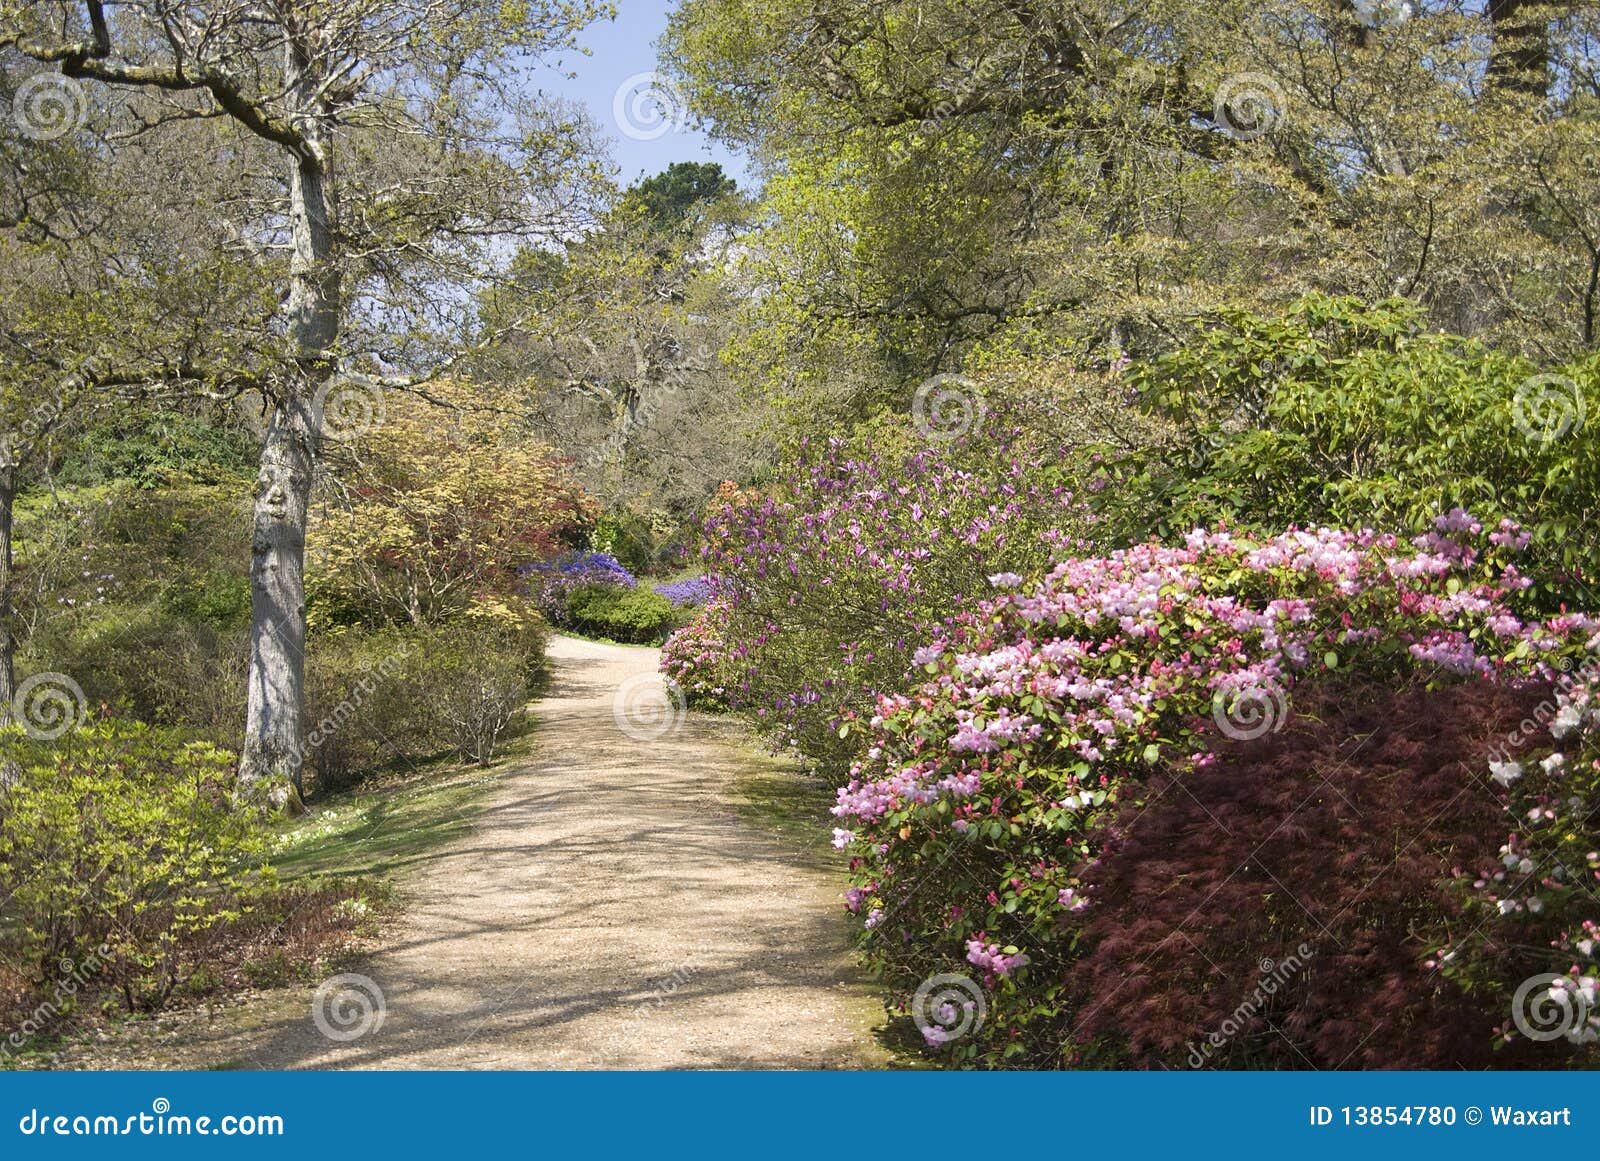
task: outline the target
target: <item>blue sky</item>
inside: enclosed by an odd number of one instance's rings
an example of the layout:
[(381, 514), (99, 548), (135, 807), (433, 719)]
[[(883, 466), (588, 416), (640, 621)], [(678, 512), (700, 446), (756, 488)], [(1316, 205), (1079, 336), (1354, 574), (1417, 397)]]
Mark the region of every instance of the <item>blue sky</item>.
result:
[[(611, 137), (611, 158), (620, 169), (619, 181), (626, 183), (659, 171), (675, 160), (716, 161), (747, 190), (752, 184), (748, 168), (741, 158), (685, 124), (678, 106), (678, 96), (664, 77), (653, 83), (644, 77), (657, 69), (656, 42), (666, 28), (668, 13), (676, 5), (667, 0), (615, 0), (617, 19), (598, 22), (585, 30), (579, 41), (592, 55), (569, 53), (560, 59), (560, 69), (546, 68), (540, 76), (540, 86), (586, 105), (597, 124)], [(617, 91), (632, 78), (636, 82), (619, 96)], [(577, 74), (571, 80), (561, 75), (562, 71)]]

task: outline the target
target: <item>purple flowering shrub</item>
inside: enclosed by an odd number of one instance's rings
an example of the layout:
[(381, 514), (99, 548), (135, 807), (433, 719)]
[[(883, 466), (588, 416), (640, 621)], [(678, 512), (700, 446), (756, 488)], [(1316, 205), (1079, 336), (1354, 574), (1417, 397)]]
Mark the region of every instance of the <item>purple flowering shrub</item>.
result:
[(710, 577), (698, 576), (673, 582), (656, 585), (653, 590), (658, 594), (665, 597), (677, 608), (698, 608), (707, 605), (714, 596), (714, 587)]
[(572, 624), (572, 614), (569, 607), (575, 592), (590, 586), (603, 586), (632, 590), (638, 581), (616, 558), (606, 553), (570, 551), (550, 559), (523, 565), (517, 570), (527, 587), (527, 592), (547, 620), (553, 625), (565, 627)]
[(859, 748), (850, 724), (869, 714), (876, 694), (905, 688), (916, 646), (992, 591), (990, 576), (1037, 574), (1066, 551), (1081, 551), (1088, 517), (1067, 486), (1060, 443), (1043, 417), (995, 400), (980, 424), (953, 440), (923, 436), (904, 417), (885, 417), (865, 424), (849, 437), (804, 441), (766, 494), (751, 496), (726, 489), (705, 519), (703, 558), (720, 596), (715, 629), (726, 650), (721, 664), (729, 702), (767, 727), (776, 744), (796, 747), (827, 775), (840, 778)]
[[(1180, 548), (1150, 544), (1058, 564), (1038, 584), (998, 577), (1005, 590), (913, 652), (921, 684), (880, 697), (861, 756), (837, 796), (835, 844), (849, 853), (854, 881), (846, 905), (861, 918), (865, 953), (898, 1004), (913, 1009), (928, 1045), (952, 1063), (1053, 1065), (1084, 1058), (1073, 966), (1088, 951), (1087, 921), (1116, 922), (1096, 913), (1096, 862), (1117, 828), (1138, 827), (1143, 796), (1156, 780), (1181, 786), (1185, 772), (1210, 769), (1222, 745), (1275, 732), (1320, 679), (1357, 679), (1385, 689), (1465, 681), (1543, 683), (1586, 658), (1596, 623), (1576, 615), (1524, 621), (1507, 602), (1529, 583), (1512, 560), (1527, 536), (1508, 521), (1489, 533), (1458, 509), (1410, 544), (1391, 535), (1322, 529), (1258, 538), (1196, 530)], [(1585, 809), (1542, 792), (1527, 818), (1548, 836), (1565, 826), (1574, 836), (1561, 858), (1576, 871), (1597, 842)], [(980, 981), (985, 1018), (972, 1019), (976, 1003), (915, 1013), (917, 987), (939, 973), (961, 973)], [(1579, 930), (1564, 945), (1587, 957), (1592, 988), (1592, 935)], [(1419, 841), (1449, 844), (1418, 817)], [(1463, 793), (1492, 793), (1501, 785), (1486, 779)], [(1320, 884), (1291, 882), (1286, 891), (1314, 893)], [(1171, 852), (1181, 875), (1183, 851)]]

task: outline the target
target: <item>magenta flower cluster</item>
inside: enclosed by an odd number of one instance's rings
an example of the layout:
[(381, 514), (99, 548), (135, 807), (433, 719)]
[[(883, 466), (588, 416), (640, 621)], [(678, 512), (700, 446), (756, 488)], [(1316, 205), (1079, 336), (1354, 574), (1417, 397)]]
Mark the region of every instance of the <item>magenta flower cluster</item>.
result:
[(728, 688), (731, 681), (726, 646), (717, 627), (727, 619), (726, 604), (712, 598), (688, 624), (672, 632), (661, 648), (660, 670), (674, 681), (696, 707), (708, 710), (729, 709)]

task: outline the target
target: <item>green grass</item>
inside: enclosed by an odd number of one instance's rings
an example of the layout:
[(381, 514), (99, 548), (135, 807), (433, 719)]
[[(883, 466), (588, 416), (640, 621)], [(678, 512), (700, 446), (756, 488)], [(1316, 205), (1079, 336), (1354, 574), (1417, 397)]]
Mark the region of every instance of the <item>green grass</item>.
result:
[(469, 833), (491, 786), (498, 780), (498, 773), (473, 767), (457, 767), (448, 771), (431, 770), (406, 782), (332, 795), (314, 804), (308, 814), (282, 823), (270, 860), (283, 879), (333, 875), (387, 878), (401, 873), (426, 854)]
[(788, 841), (806, 850), (828, 847), (830, 809), (834, 802), (834, 794), (824, 781), (796, 771), (763, 764), (744, 769), (736, 778), (730, 797), (736, 812), (748, 821), (780, 834)]
[[(302, 884), (314, 890), (326, 884), (341, 884), (358, 891), (361, 904), (371, 907), (374, 926), (397, 903), (396, 892), (404, 894), (404, 873), (430, 853), (472, 832), (473, 824), (501, 773), (497, 770), (440, 762), (423, 767), (404, 779), (385, 778), (366, 787), (320, 799), (304, 815), (279, 821), (269, 859), (281, 885)], [(359, 963), (365, 951), (355, 947), (307, 964), (281, 949), (273, 949), (242, 964), (243, 980), (254, 990), (283, 989)], [(93, 1029), (65, 1022), (29, 1038), (22, 1047), (0, 1058), (0, 1071), (54, 1067), (55, 1054), (67, 1046), (93, 1044)], [(127, 1028), (150, 1022), (150, 1014), (114, 1012), (107, 1027)], [(193, 977), (174, 994), (178, 1001), (199, 1003), (205, 990)], [(216, 1068), (247, 1068), (247, 1063), (229, 1061)], [(254, 905), (272, 906), (271, 898)]]

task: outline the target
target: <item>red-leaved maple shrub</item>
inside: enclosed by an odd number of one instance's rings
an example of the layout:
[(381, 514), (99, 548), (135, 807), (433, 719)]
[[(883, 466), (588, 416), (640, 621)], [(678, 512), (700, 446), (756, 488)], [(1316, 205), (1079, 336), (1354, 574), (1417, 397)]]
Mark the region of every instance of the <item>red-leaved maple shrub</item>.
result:
[[(1072, 1042), (1099, 1042), (1145, 1067), (1368, 1068), (1571, 1067), (1575, 1050), (1564, 1042), (1495, 1044), (1495, 1032), (1508, 1018), (1508, 992), (1501, 988), (1465, 989), (1433, 967), (1436, 948), (1486, 924), (1458, 873), (1494, 863), (1514, 820), (1487, 774), (1489, 757), (1546, 692), (1475, 682), (1433, 690), (1386, 691), (1373, 684), (1345, 682), (1305, 688), (1281, 732), (1246, 742), (1218, 741), (1216, 762), (1158, 778), (1122, 804), (1106, 849), (1085, 875), (1095, 902), (1085, 936), (1090, 949), (1074, 974), (1080, 989)], [(1499, 918), (1482, 954), (1495, 958), (1492, 975), (1511, 983), (1540, 969), (1561, 916)]]

